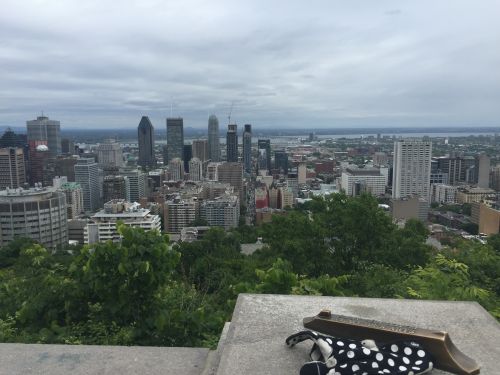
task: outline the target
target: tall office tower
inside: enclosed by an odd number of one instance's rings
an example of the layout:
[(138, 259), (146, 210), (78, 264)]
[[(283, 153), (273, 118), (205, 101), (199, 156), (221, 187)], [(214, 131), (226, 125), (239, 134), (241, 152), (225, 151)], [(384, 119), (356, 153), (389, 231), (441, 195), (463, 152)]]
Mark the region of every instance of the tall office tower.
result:
[[(475, 165), (476, 161), (474, 157), (469, 157), (450, 155), (452, 156), (440, 157), (434, 159), (437, 161), (437, 171), (448, 175), (448, 183), (451, 185), (456, 185), (467, 181), (468, 174), (471, 175), (474, 171), (470, 169)], [(474, 179), (474, 175), (470, 178)]]
[(217, 117), (214, 115), (210, 115), (208, 122), (208, 137), (209, 159), (213, 162), (220, 162), (220, 152), (219, 129), (219, 123)]
[(183, 159), (182, 157), (184, 167), (184, 171), (185, 173), (189, 173), (189, 161), (192, 159), (193, 155), (192, 149), (192, 145), (184, 145), (183, 150)]
[(249, 174), (252, 172), (252, 155), (251, 144), (252, 138), (251, 125), (249, 124), (245, 124), (244, 128), (243, 137), (243, 163), (245, 172)]
[(67, 216), (68, 220), (75, 219), (84, 211), (83, 204), (83, 192), (80, 185), (76, 183), (72, 182), (66, 182), (61, 185), (59, 189), (61, 191), (65, 194), (66, 198), (67, 210)]
[(73, 141), (67, 138), (63, 138), (61, 141), (61, 151), (63, 155), (71, 155), (75, 154), (75, 145)]
[(168, 161), (169, 161), (175, 158), (183, 159), (184, 143), (183, 122), (183, 118), (167, 118), (166, 122), (167, 124), (167, 133), (168, 155)]
[(53, 249), (62, 245), (67, 245), (68, 241), (68, 234), (66, 201), (64, 193), (55, 191), (55, 188), (40, 188), (38, 185), (36, 189), (22, 190), (6, 190), (0, 191), (0, 247), (4, 246), (17, 238), (22, 237), (30, 238), (38, 242), (42, 245)]
[(229, 126), (228, 124), (228, 129), (226, 137), (226, 156), (227, 162), (238, 162), (238, 144), (237, 125), (235, 124), (230, 124)]
[(167, 165), (169, 160), (168, 159), (168, 145), (162, 145), (162, 151), (163, 165)]
[(130, 202), (139, 202), (140, 198), (142, 198), (146, 196), (147, 175), (141, 171), (137, 169), (124, 168), (120, 170), (120, 174), (128, 179), (128, 184), (129, 188), (128, 193), (126, 200)]
[(169, 171), (169, 180), (172, 181), (182, 181), (184, 178), (184, 165), (181, 159), (179, 158), (175, 158), (170, 161), (168, 165)]
[(192, 157), (200, 159), (201, 162), (205, 162), (209, 159), (209, 155), (208, 140), (194, 140), (192, 144)]
[(279, 171), (279, 173), (287, 175), (288, 171), (288, 155), (285, 151), (281, 150), (277, 151), (275, 151), (275, 169)]
[(138, 126), (138, 144), (139, 152), (138, 165), (139, 165), (145, 168), (151, 168), (155, 166), (156, 162), (154, 148), (154, 128), (151, 122), (147, 116), (142, 116), (142, 117)]
[(55, 161), (55, 176), (66, 176), (69, 183), (70, 182), (75, 182), (75, 177), (74, 166), (77, 164), (78, 156), (73, 155), (69, 156), (58, 156)]
[(130, 190), (129, 182), (127, 178), (121, 175), (110, 175), (104, 177), (103, 188), (103, 201), (108, 202), (115, 199), (121, 199), (126, 200)]
[(40, 183), (44, 186), (49, 186), (52, 184), (52, 180), (55, 175), (55, 160), (50, 156), (48, 147), (46, 145), (47, 141), (30, 141), (29, 158), (29, 179), (31, 187), (36, 183)]
[(246, 200), (244, 199), (243, 176), (243, 166), (241, 163), (229, 162), (219, 164), (217, 171), (217, 181), (227, 183), (234, 187), (235, 192), (237, 192), (240, 200), (243, 204)]
[(398, 140), (394, 143), (392, 197), (396, 199), (417, 195), (425, 199), (429, 198), (431, 164), (432, 142), (427, 140), (409, 139), (407, 140)]
[(270, 140), (259, 139), (258, 142), (258, 169), (261, 170), (265, 170), (270, 171), (271, 169), (271, 149)]
[(123, 166), (123, 156), (122, 149), (119, 143), (112, 139), (98, 145), (96, 150), (97, 154), (97, 160), (100, 167), (119, 167)]
[(483, 188), (489, 188), (490, 177), (490, 159), (487, 155), (483, 153), (476, 158), (477, 183), (478, 187)]
[(192, 158), (189, 162), (189, 176), (191, 181), (201, 181), (203, 176), (203, 164), (201, 160), (197, 158)]
[(26, 181), (25, 162), (23, 149), (21, 148), (7, 147), (9, 148), (0, 148), (0, 189), (23, 187)]
[(9, 128), (6, 129), (6, 130), (0, 138), (0, 148), (14, 147), (21, 148), (25, 148), (28, 144), (27, 140), (27, 136), (24, 134), (17, 134)]
[(98, 165), (93, 158), (79, 158), (74, 168), (75, 170), (75, 182), (81, 185), (83, 196), (83, 206), (85, 211), (97, 211), (100, 207), (100, 196), (99, 173)]
[(27, 121), (27, 136), (28, 142), (33, 141), (47, 141), (47, 145), (50, 157), (54, 157), (61, 154), (60, 121), (51, 120), (47, 117), (43, 116), (39, 116), (36, 120)]

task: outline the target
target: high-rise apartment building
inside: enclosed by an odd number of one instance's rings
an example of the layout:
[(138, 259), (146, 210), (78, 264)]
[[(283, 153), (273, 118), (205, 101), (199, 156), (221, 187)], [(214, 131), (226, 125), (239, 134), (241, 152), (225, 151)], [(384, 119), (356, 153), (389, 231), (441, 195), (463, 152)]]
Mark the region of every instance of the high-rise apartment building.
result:
[(227, 162), (238, 162), (238, 143), (237, 124), (229, 124), (227, 133), (226, 138), (226, 156)]
[(192, 158), (189, 162), (189, 179), (192, 181), (201, 181), (203, 178), (203, 164), (200, 159), (196, 158)]
[(51, 120), (45, 116), (40, 116), (35, 120), (27, 121), (27, 136), (28, 142), (33, 141), (47, 141), (48, 152), (52, 158), (60, 154), (61, 154), (61, 146), (60, 125), (60, 121)]
[(123, 166), (123, 155), (121, 145), (114, 140), (110, 139), (105, 142), (98, 145), (96, 150), (97, 154), (97, 161), (101, 167), (106, 167), (113, 166), (118, 168)]
[(200, 218), (206, 220), (209, 226), (216, 226), (224, 228), (226, 230), (237, 227), (239, 222), (240, 210), (240, 205), (238, 197), (233, 195), (223, 195), (225, 196), (218, 197), (212, 200), (203, 201), (200, 206)]
[(165, 229), (166, 233), (180, 233), (183, 228), (187, 227), (197, 218), (199, 209), (198, 201), (194, 200), (183, 200), (179, 197), (176, 198), (165, 203), (164, 217)]
[(167, 118), (166, 123), (167, 128), (168, 160), (169, 161), (176, 158), (183, 160), (184, 152), (184, 141), (183, 122), (183, 118)]
[(61, 184), (58, 190), (64, 193), (66, 197), (67, 211), (67, 216), (68, 220), (76, 219), (84, 211), (83, 204), (83, 192), (80, 185), (76, 183), (72, 182), (68, 182)]
[(245, 124), (244, 128), (243, 137), (243, 159), (244, 171), (249, 174), (252, 172), (252, 136), (251, 125), (249, 124)]
[(168, 170), (169, 180), (172, 181), (182, 181), (184, 178), (184, 165), (181, 159), (177, 158), (176, 158), (172, 160), (171, 160), (168, 165)]
[(394, 144), (393, 169), (392, 197), (396, 199), (405, 198), (415, 195), (425, 199), (429, 199), (431, 166), (432, 144), (430, 140), (409, 139), (407, 140), (397, 140)]
[(240, 163), (230, 162), (225, 163), (218, 164), (217, 173), (217, 181), (229, 184), (234, 187), (235, 193), (237, 193), (241, 202), (244, 202), (243, 172), (243, 165)]
[(145, 168), (153, 168), (156, 164), (156, 160), (154, 150), (154, 128), (151, 122), (147, 116), (142, 116), (142, 117), (138, 126), (138, 144), (139, 152), (138, 165), (139, 165)]
[(21, 148), (7, 147), (9, 148), (0, 148), (0, 190), (7, 188), (14, 188), (23, 187), (26, 181), (25, 161), (23, 149)]
[(194, 158), (198, 158), (201, 162), (205, 162), (209, 159), (209, 155), (208, 140), (194, 140), (192, 144), (192, 157)]
[(258, 142), (258, 169), (261, 170), (266, 170), (270, 172), (271, 168), (271, 147), (270, 140), (268, 139), (259, 139)]
[(80, 185), (83, 193), (83, 206), (85, 211), (94, 212), (100, 208), (100, 196), (99, 173), (98, 165), (93, 158), (79, 158), (74, 168), (75, 170), (75, 182)]
[(53, 187), (47, 188), (36, 187), (28, 190), (9, 189), (0, 191), (0, 247), (4, 246), (17, 238), (22, 237), (30, 238), (49, 248), (55, 248), (68, 243), (67, 215), (66, 199), (64, 193), (55, 191)]
[(210, 115), (208, 122), (208, 147), (209, 159), (213, 162), (220, 162), (220, 151), (219, 128), (219, 123), (217, 117), (214, 115)]

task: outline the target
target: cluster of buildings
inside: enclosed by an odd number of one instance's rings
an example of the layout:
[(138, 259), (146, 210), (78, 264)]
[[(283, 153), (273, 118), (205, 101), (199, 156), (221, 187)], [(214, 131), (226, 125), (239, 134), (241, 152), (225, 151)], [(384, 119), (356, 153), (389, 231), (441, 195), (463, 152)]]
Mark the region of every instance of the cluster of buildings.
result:
[(110, 138), (92, 147), (84, 147), (60, 136), (60, 123), (43, 116), (27, 122), (26, 136), (7, 130), (0, 139), (0, 247), (20, 235), (31, 237), (50, 247), (61, 246), (68, 242), (91, 243), (119, 239), (116, 227), (118, 221), (147, 230), (160, 230), (180, 239), (199, 237), (213, 226), (230, 229), (242, 223), (258, 224), (272, 220), (273, 215), (286, 215), (288, 209), (315, 196), (342, 191), (350, 197), (366, 193), (389, 200), (388, 208), (396, 222), (414, 218), (427, 220), (430, 204), (471, 203), (474, 208), (473, 219), (484, 233), (494, 233), (500, 226), (492, 224), (497, 208), (497, 192), (500, 188), (500, 167), (491, 167), (489, 157), (484, 154), (474, 156), (455, 154), (433, 157), (431, 139), (393, 139), (393, 152), (384, 151), (370, 143), (340, 149), (315, 137), (293, 144), (279, 143), (271, 144), (271, 139), (253, 139), (251, 124), (245, 124), (239, 136), (237, 124), (228, 124), (223, 145), (217, 117), (212, 114), (208, 120), (207, 136), (200, 139), (185, 140), (183, 118), (166, 118), (166, 144), (156, 141), (153, 124), (147, 116), (141, 117), (137, 129), (137, 145), (126, 146)]

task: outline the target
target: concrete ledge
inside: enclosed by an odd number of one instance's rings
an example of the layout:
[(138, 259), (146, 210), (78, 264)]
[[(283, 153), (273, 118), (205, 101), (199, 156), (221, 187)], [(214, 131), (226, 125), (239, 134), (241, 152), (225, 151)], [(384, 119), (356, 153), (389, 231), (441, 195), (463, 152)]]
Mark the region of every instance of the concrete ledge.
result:
[[(464, 302), (430, 301), (304, 296), (260, 295), (242, 294), (238, 299), (223, 350), (217, 375), (249, 374), (269, 375), (286, 374), (298, 374), (300, 368), (308, 359), (310, 344), (300, 344), (292, 349), (287, 348), (284, 341), (288, 335), (303, 329), (302, 322), (303, 317), (316, 315), (321, 309), (328, 308), (334, 313), (432, 329), (443, 330), (449, 332), (453, 341), (461, 351), (475, 359), (482, 367), (481, 374), (494, 375), (499, 374), (498, 358), (500, 358), (500, 324), (477, 303)], [(445, 372), (434, 370), (432, 374), (445, 374)]]
[(202, 372), (209, 350), (197, 348), (126, 347), (112, 346), (61, 345), (14, 344), (0, 344), (0, 375), (87, 375), (91, 374), (108, 375), (158, 375), (173, 374), (198, 375)]

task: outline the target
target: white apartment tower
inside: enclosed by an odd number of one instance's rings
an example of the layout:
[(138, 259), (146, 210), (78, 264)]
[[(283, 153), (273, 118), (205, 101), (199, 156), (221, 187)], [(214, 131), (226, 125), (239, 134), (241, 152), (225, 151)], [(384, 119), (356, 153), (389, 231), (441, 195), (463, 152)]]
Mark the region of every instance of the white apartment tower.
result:
[(394, 145), (393, 168), (393, 187), (392, 197), (398, 199), (416, 195), (425, 199), (429, 199), (430, 180), (432, 145), (431, 140), (411, 139), (397, 140)]

